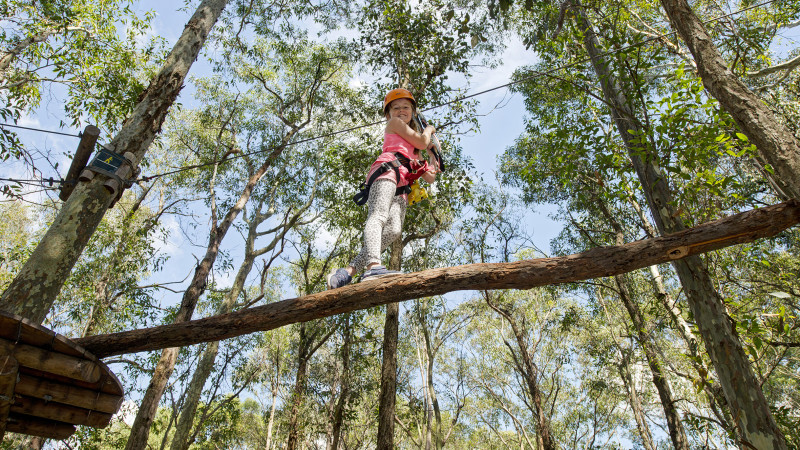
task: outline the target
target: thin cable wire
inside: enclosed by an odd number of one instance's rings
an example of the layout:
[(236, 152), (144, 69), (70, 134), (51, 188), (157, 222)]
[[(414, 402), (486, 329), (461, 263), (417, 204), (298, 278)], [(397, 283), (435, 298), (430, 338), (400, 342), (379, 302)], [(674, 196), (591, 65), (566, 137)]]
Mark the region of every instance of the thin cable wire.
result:
[[(456, 98), (447, 102), (419, 110), (424, 112), (433, 110), (501, 89), (508, 88), (512, 86), (526, 82), (591, 61), (589, 57), (542, 72), (534, 71), (529, 75), (513, 81), (474, 93)], [(146, 181), (182, 172), (232, 161), (236, 159), (274, 151), (279, 147), (275, 146), (266, 149), (240, 154), (221, 160), (215, 160), (205, 163), (186, 166), (154, 175), (140, 177), (133, 182)], [(385, 122), (385, 118), (369, 123), (355, 126), (291, 142), (283, 145), (291, 146), (326, 138), (373, 126)], [(602, 53), (598, 56), (603, 57), (625, 52), (645, 45), (668, 36), (674, 35), (677, 31), (672, 31), (647, 38), (640, 42)], [(726, 14), (704, 21), (703, 24), (708, 24), (776, 2), (778, 0), (766, 0), (766, 1)], [(0, 126), (7, 126), (61, 135), (80, 137), (80, 135), (76, 135), (53, 131), (31, 128), (8, 124), (0, 124)], [(40, 180), (16, 180), (0, 178), (0, 181), (23, 182), (35, 182)], [(64, 180), (52, 180), (53, 183), (64, 183)], [(44, 180), (45, 183), (51, 180)], [(102, 144), (97, 144), (104, 148)]]
[(55, 131), (35, 128), (22, 126), (14, 124), (10, 124), (2, 123), (0, 126), (5, 127), (10, 127), (28, 130), (46, 133), (62, 135), (67, 136), (81, 138), (80, 134), (73, 134)]
[[(522, 83), (579, 65), (592, 60), (588, 57), (581, 60), (554, 68), (543, 72), (534, 71), (528, 76), (491, 88), (467, 95), (459, 97), (447, 102), (419, 110), (423, 112), (429, 111), (474, 97)], [(220, 164), (239, 158), (273, 151), (278, 147), (273, 147), (266, 149), (240, 154), (224, 160), (215, 160), (207, 163), (189, 166), (158, 174), (141, 178), (135, 181), (148, 181), (152, 179), (202, 167)], [(674, 34), (676, 30), (671, 32), (653, 36), (637, 43), (628, 45), (608, 52), (600, 53), (600, 57), (609, 56), (643, 46), (649, 43)], [(341, 134), (382, 123), (385, 119), (374, 122), (304, 139), (286, 144), (288, 146), (295, 145)], [(778, 0), (767, 0), (761, 3), (710, 19), (702, 23), (707, 24), (776, 2)]]
[[(431, 107), (422, 110), (423, 112), (439, 108), (453, 103), (458, 102), (504, 88), (529, 81), (554, 72), (570, 68), (591, 61), (591, 58), (588, 57), (581, 60), (542, 72), (534, 71), (530, 75), (511, 82), (461, 97), (445, 103)], [(627, 45), (615, 50), (598, 54), (601, 57), (609, 56), (636, 48), (668, 36), (674, 35), (677, 31), (673, 31), (648, 38), (638, 43)], [(776, 2), (778, 0), (765, 0), (767, 1), (707, 20), (703, 22), (704, 25), (746, 12), (750, 10)]]

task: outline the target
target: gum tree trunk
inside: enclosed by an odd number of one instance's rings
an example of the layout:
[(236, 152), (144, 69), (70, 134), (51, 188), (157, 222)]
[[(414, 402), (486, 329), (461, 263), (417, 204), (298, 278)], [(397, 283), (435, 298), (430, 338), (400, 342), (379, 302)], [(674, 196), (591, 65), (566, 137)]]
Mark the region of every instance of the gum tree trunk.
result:
[[(670, 20), (672, 26), (686, 43), (697, 64), (697, 69), (707, 90), (734, 119), (742, 131), (756, 147), (764, 161), (771, 165), (775, 173), (773, 180), (782, 191), (784, 198), (800, 198), (800, 144), (791, 132), (777, 118), (761, 99), (756, 96), (728, 67), (703, 25), (686, 0), (661, 0), (662, 5)], [(751, 424), (756, 428), (772, 426), (760, 421)]]
[[(721, 298), (714, 288), (713, 283), (699, 256), (689, 256), (673, 263), (722, 387), (731, 410), (732, 416), (736, 418), (744, 441), (758, 449), (786, 449), (786, 442), (774, 419), (740, 342), (735, 334)], [(678, 219), (671, 206), (673, 199), (665, 178), (655, 162), (650, 148), (636, 145), (634, 137), (629, 130), (643, 131), (637, 122), (629, 100), (621, 89), (607, 62), (599, 55), (597, 38), (584, 11), (579, 7), (577, 11), (577, 20), (584, 32), (584, 44), (600, 81), (605, 99), (610, 107), (612, 115), (640, 181), (658, 230), (662, 235), (686, 230), (684, 224)]]
[(306, 387), (308, 360), (311, 358), (312, 337), (308, 336), (306, 324), (302, 323), (300, 326), (299, 337), (299, 344), (297, 360), (297, 370), (293, 392), (291, 398), (291, 406), (289, 424), (289, 430), (286, 448), (292, 450), (299, 448), (302, 431), (301, 429), (300, 410), (305, 395)]
[[(91, 181), (78, 184), (69, 198), (62, 206), (53, 223), (20, 271), (0, 298), (0, 308), (27, 318), (37, 323), (43, 322), (74, 265), (114, 199), (114, 195), (103, 185), (109, 178), (98, 173)], [(197, 57), (211, 29), (227, 3), (227, 0), (203, 0), (186, 26), (180, 38), (168, 56), (161, 70), (145, 91), (140, 101), (117, 135), (109, 145), (119, 154), (131, 153), (134, 166), (138, 166), (161, 127), (170, 107), (178, 96), (189, 69)]]
[(489, 306), (504, 318), (510, 326), (518, 348), (518, 353), (506, 342), (517, 370), (524, 379), (528, 389), (527, 393), (531, 402), (536, 427), (538, 448), (545, 450), (554, 450), (558, 448), (553, 436), (550, 420), (539, 383), (539, 370), (532, 358), (526, 337), (528, 333), (521, 328), (512, 311), (508, 311), (499, 306), (492, 303), (487, 296), (487, 302)]
[[(636, 387), (630, 372), (629, 364), (631, 349), (627, 354), (623, 354), (622, 360), (617, 366), (620, 376), (623, 381), (632, 411), (637, 425), (637, 429), (642, 440), (642, 444), (645, 450), (657, 450), (652, 440), (652, 435), (648, 425), (646, 416), (643, 410), (641, 400), (636, 390)], [(620, 348), (621, 352), (625, 351)]]
[[(635, 339), (643, 351), (652, 375), (652, 381), (659, 395), (660, 402), (666, 419), (670, 437), (675, 449), (689, 450), (690, 446), (686, 435), (663, 367), (655, 343), (646, 330), (647, 326), (638, 304), (631, 294), (628, 285), (628, 278), (624, 275), (615, 275), (614, 279), (619, 297), (628, 313), (634, 328)], [(624, 233), (622, 227), (601, 199), (596, 198), (595, 202), (615, 233), (616, 237), (616, 245), (624, 244)]]
[(342, 370), (340, 383), (341, 387), (340, 393), (334, 411), (331, 430), (331, 450), (338, 450), (340, 446), (341, 436), (344, 420), (344, 416), (350, 393), (350, 362), (351, 340), (352, 331), (349, 318), (348, 316), (343, 330), (344, 336), (344, 340), (341, 351), (342, 365)]
[[(396, 393), (397, 356), (397, 345), (399, 329), (399, 302), (386, 304), (386, 314), (384, 328), (380, 390), (379, 397), (378, 428), (376, 450), (394, 450), (394, 424)], [(398, 240), (391, 246), (391, 258), (389, 266), (390, 270), (400, 270), (402, 250), (404, 246), (402, 240)]]

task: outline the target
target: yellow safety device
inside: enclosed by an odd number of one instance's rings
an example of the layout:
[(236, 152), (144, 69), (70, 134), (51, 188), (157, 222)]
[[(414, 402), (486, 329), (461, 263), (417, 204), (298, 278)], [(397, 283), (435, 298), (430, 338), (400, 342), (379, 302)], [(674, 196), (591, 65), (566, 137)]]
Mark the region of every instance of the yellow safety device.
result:
[(408, 195), (408, 202), (410, 206), (424, 199), (428, 198), (428, 195), (425, 189), (419, 184), (419, 180), (415, 180), (411, 186), (411, 191)]

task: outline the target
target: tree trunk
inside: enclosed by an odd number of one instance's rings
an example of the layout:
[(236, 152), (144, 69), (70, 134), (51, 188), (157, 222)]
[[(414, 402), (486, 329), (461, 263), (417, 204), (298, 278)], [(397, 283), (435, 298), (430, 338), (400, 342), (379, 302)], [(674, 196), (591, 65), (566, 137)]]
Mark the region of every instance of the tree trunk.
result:
[(297, 370), (294, 388), (291, 398), (291, 407), (287, 445), (287, 450), (297, 450), (301, 438), (300, 409), (305, 395), (308, 359), (310, 356), (311, 340), (307, 334), (306, 323), (300, 324)]
[(426, 397), (428, 402), (426, 412), (427, 420), (428, 438), (426, 442), (431, 442), (431, 436), (433, 439), (433, 446), (438, 450), (444, 447), (444, 434), (442, 418), (435, 387), (433, 374), (434, 370), (434, 363), (436, 355), (435, 345), (423, 313), (420, 309), (418, 304), (417, 310), (418, 314), (418, 323), (422, 333), (424, 348), (424, 358), (421, 358), (421, 370), (425, 369), (423, 375), (425, 381), (423, 387), (426, 392)]
[(737, 244), (773, 236), (800, 222), (800, 202), (794, 201), (745, 212), (666, 236), (636, 241), (620, 246), (598, 247), (582, 253), (558, 257), (516, 261), (511, 263), (483, 263), (433, 269), (354, 284), (344, 288), (324, 291), (231, 313), (182, 323), (81, 338), (74, 341), (97, 356), (102, 357), (226, 339), (254, 332), (271, 330), (287, 325), (406, 300), (439, 295), (460, 290), (526, 289), (616, 275)]
[(264, 450), (270, 450), (272, 445), (272, 435), (277, 404), (278, 391), (280, 384), (281, 373), (280, 369), (282, 356), (278, 349), (275, 349), (275, 377), (272, 381), (271, 391), (272, 397), (272, 403), (270, 409), (270, 415), (268, 420), (266, 444)]
[(636, 334), (636, 339), (644, 353), (651, 371), (653, 384), (658, 392), (667, 423), (670, 437), (675, 449), (689, 449), (690, 446), (686, 435), (668, 382), (656, 349), (647, 332), (645, 323), (638, 306), (630, 295), (624, 276), (619, 275), (614, 277), (622, 301), (632, 321)]
[[(637, 392), (635, 384), (630, 373), (629, 365), (631, 349), (627, 353), (623, 355), (622, 361), (617, 365), (618, 371), (625, 387), (628, 398), (642, 443), (645, 450), (656, 450), (643, 408)], [(625, 352), (621, 347), (620, 352)]]
[[(690, 256), (673, 263), (722, 386), (732, 414), (736, 419), (746, 442), (758, 448), (786, 448), (785, 439), (777, 426), (758, 382), (728, 317), (723, 303), (699, 257)], [(604, 95), (637, 173), (659, 232), (663, 234), (684, 231), (685, 227), (672, 210), (672, 197), (662, 172), (654, 162), (651, 148), (634, 144), (634, 137), (629, 130), (642, 131), (634, 117), (630, 102), (620, 88), (608, 65), (599, 55), (597, 38), (583, 10), (579, 8), (577, 16), (584, 33), (584, 43), (603, 89)], [(643, 160), (642, 155), (650, 155), (648, 160)]]
[(542, 450), (553, 450), (557, 449), (556, 443), (553, 438), (550, 423), (550, 418), (546, 412), (547, 407), (544, 403), (542, 392), (539, 386), (538, 379), (539, 371), (532, 359), (527, 343), (525, 335), (518, 325), (516, 319), (512, 316), (510, 312), (501, 312), (510, 325), (516, 341), (522, 362), (516, 361), (517, 367), (524, 379), (528, 388), (530, 398), (535, 411), (533, 411), (535, 418), (539, 445)]
[[(673, 27), (686, 43), (697, 64), (698, 73), (708, 91), (734, 119), (742, 131), (755, 146), (764, 160), (771, 165), (775, 173), (774, 180), (782, 191), (784, 198), (800, 198), (800, 144), (789, 129), (784, 126), (764, 103), (734, 74), (730, 70), (708, 34), (703, 24), (692, 10), (686, 0), (661, 0), (662, 5), (668, 16)], [(772, 445), (782, 446), (783, 438), (773, 440), (770, 436), (774, 434), (774, 422), (765, 417), (762, 421), (752, 417), (744, 419), (752, 430), (754, 442), (765, 442), (762, 438), (773, 441)]]
[(195, 415), (205, 384), (214, 366), (219, 346), (219, 341), (209, 342), (201, 354), (199, 362), (191, 381), (187, 388), (185, 397), (175, 429), (170, 448), (172, 450), (187, 450), (191, 444), (190, 437), (196, 416)]
[[(674, 448), (688, 450), (690, 446), (672, 395), (671, 389), (662, 366), (655, 344), (646, 329), (647, 327), (638, 305), (632, 297), (628, 288), (628, 281), (624, 275), (616, 275), (614, 278), (619, 296), (631, 319), (635, 332), (636, 340), (642, 349), (644, 353), (651, 371), (653, 384), (658, 392), (667, 423), (670, 437)], [(616, 235), (616, 244), (620, 245), (624, 243), (624, 231), (619, 223), (601, 200), (596, 200), (596, 204)]]
[[(106, 175), (97, 174), (91, 181), (78, 184), (69, 198), (62, 206), (53, 223), (22, 268), (0, 298), (0, 308), (27, 318), (40, 324), (49, 312), (58, 294), (87, 243), (115, 198), (103, 184), (110, 179)], [(167, 115), (169, 108), (178, 96), (189, 69), (198, 56), (207, 36), (228, 0), (203, 0), (188, 23), (161, 70), (143, 94), (142, 99), (109, 146), (122, 155), (129, 154), (135, 168), (144, 156)]]
[[(378, 430), (376, 440), (376, 450), (394, 450), (394, 425), (396, 390), (397, 360), (397, 347), (399, 328), (399, 303), (388, 303), (386, 307), (386, 315), (384, 329), (383, 350), (379, 399), (378, 422)], [(403, 245), (402, 241), (398, 240), (391, 245), (391, 258), (389, 268), (393, 270), (400, 270)]]
[(350, 393), (350, 358), (351, 336), (351, 327), (349, 317), (346, 320), (344, 331), (344, 341), (342, 347), (342, 359), (341, 388), (339, 398), (335, 408), (331, 433), (332, 437), (331, 442), (331, 450), (338, 450), (340, 445), (341, 435), (344, 419), (344, 414)]

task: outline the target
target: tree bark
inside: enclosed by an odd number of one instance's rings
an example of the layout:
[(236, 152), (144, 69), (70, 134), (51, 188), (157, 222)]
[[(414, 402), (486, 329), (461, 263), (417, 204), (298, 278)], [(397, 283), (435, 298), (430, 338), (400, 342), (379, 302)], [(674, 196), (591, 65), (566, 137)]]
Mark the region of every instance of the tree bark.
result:
[[(394, 426), (396, 391), (397, 359), (397, 346), (399, 331), (399, 303), (391, 302), (387, 304), (384, 331), (378, 417), (378, 430), (376, 440), (376, 450), (394, 450)], [(390, 266), (391, 270), (400, 270), (403, 242), (399, 240), (392, 244)]]
[[(630, 404), (643, 446), (647, 450), (656, 450), (648, 424), (646, 416), (642, 407), (641, 400), (638, 395), (635, 384), (630, 373), (629, 365), (631, 349), (627, 354), (623, 355), (622, 361), (617, 366), (620, 376), (623, 381)], [(624, 350), (620, 348), (621, 353)]]
[[(651, 371), (653, 383), (656, 387), (665, 416), (671, 440), (674, 448), (688, 450), (690, 446), (674, 401), (669, 383), (659, 357), (659, 353), (648, 333), (644, 318), (638, 305), (631, 295), (625, 275), (615, 275), (614, 279), (620, 299), (628, 313), (634, 328), (636, 340), (643, 351)], [(597, 200), (596, 204), (616, 235), (616, 245), (624, 244), (624, 232), (621, 226), (601, 200)]]
[(331, 442), (331, 450), (338, 450), (340, 445), (342, 431), (344, 420), (344, 414), (350, 393), (350, 358), (351, 336), (352, 332), (349, 318), (347, 318), (344, 329), (344, 341), (342, 347), (342, 359), (341, 388), (338, 401), (335, 408), (331, 433), (332, 437)]
[[(734, 74), (730, 70), (703, 25), (686, 0), (661, 0), (662, 5), (670, 20), (672, 26), (686, 43), (697, 64), (698, 72), (708, 92), (718, 100), (723, 108), (732, 116), (742, 131), (755, 146), (764, 160), (772, 166), (776, 175), (774, 179), (782, 191), (784, 198), (800, 198), (800, 144), (789, 129), (785, 127), (765, 104)], [(762, 427), (771, 428), (771, 424), (758, 420), (749, 424), (754, 430)], [(773, 431), (765, 430), (768, 435)], [(757, 440), (762, 439), (754, 435)]]
[[(747, 357), (732, 327), (721, 298), (714, 288), (712, 281), (699, 256), (689, 256), (673, 263), (722, 386), (732, 414), (736, 418), (744, 440), (757, 448), (786, 448), (786, 442), (773, 417)], [(673, 210), (671, 192), (650, 148), (635, 144), (634, 136), (629, 130), (644, 131), (636, 121), (628, 99), (598, 51), (597, 37), (583, 10), (579, 8), (577, 14), (579, 25), (584, 29), (584, 44), (601, 83), (604, 96), (610, 107), (612, 116), (638, 175), (658, 230), (662, 234), (684, 231), (685, 227)]]
[(308, 336), (305, 323), (301, 323), (300, 327), (299, 336), (300, 341), (298, 350), (297, 371), (295, 380), (295, 384), (291, 398), (291, 406), (287, 444), (287, 450), (297, 450), (301, 437), (300, 410), (305, 394), (308, 359), (311, 357), (310, 353), (312, 344), (310, 336)]
[[(79, 183), (69, 198), (62, 206), (53, 223), (22, 268), (0, 298), (0, 308), (27, 318), (37, 323), (42, 323), (52, 306), (65, 281), (92, 235), (115, 198), (103, 184), (110, 178), (98, 173), (90, 182)], [(228, 0), (203, 0), (186, 26), (180, 38), (168, 56), (160, 72), (145, 91), (131, 116), (109, 145), (119, 154), (131, 153), (134, 167), (143, 158), (180, 91), (189, 69), (198, 56), (207, 36), (226, 4)]]
[(599, 247), (577, 254), (559, 257), (524, 260), (508, 263), (483, 263), (433, 269), (364, 282), (222, 315), (187, 322), (110, 334), (94, 336), (73, 340), (78, 344), (100, 357), (154, 350), (174, 346), (182, 346), (230, 338), (254, 332), (274, 329), (286, 325), (396, 302), (465, 290), (506, 289), (529, 289), (534, 287), (560, 284), (619, 274), (774, 235), (800, 222), (800, 201), (793, 201), (741, 213), (669, 235), (637, 241), (620, 246)]

